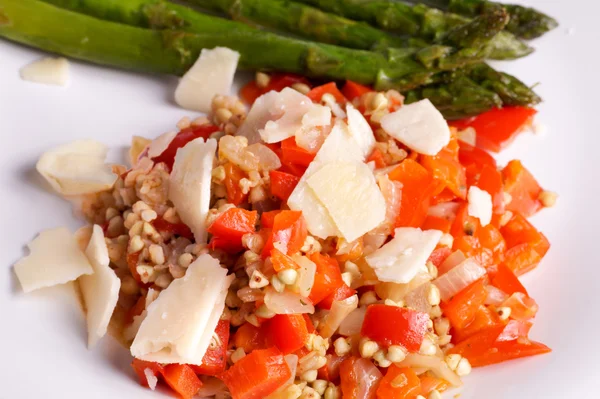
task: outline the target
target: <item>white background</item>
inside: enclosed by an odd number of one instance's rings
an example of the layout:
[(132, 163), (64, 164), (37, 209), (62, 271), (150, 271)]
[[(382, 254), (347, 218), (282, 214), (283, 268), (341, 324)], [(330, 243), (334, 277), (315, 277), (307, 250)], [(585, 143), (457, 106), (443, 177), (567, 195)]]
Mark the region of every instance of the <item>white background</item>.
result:
[[(68, 204), (48, 191), (33, 167), (39, 155), (50, 147), (79, 138), (95, 138), (119, 150), (127, 146), (133, 134), (151, 138), (171, 129), (181, 117), (190, 114), (174, 106), (171, 99), (176, 81), (172, 78), (138, 75), (72, 62), (70, 86), (63, 88), (38, 85), (21, 81), (18, 76), (18, 69), (41, 56), (39, 52), (0, 40), (0, 188), (2, 192), (0, 218), (0, 334), (2, 349), (0, 368), (0, 399), (142, 398), (163, 397), (138, 386), (130, 369), (128, 353), (107, 337), (93, 352), (86, 349), (85, 322), (76, 305), (64, 288), (50, 289), (26, 296), (22, 294), (12, 271), (12, 264), (24, 254), (24, 245), (41, 230), (64, 225), (74, 229), (82, 223), (73, 217)], [(460, 398), (547, 398), (596, 397), (600, 364), (597, 337), (600, 330), (599, 306), (600, 254), (597, 229), (600, 224), (598, 200), (600, 196), (598, 172), (600, 139), (599, 118), (600, 24), (597, 19), (600, 9), (599, 3), (584, 1), (540, 0), (527, 2), (560, 19), (561, 26), (534, 44), (537, 51), (529, 57), (499, 66), (530, 84), (541, 82), (536, 89), (544, 99), (538, 118), (547, 128), (546, 135), (523, 135), (500, 158), (502, 162), (515, 158), (522, 159), (543, 186), (560, 194), (558, 205), (537, 215), (533, 221), (550, 239), (552, 248), (539, 268), (525, 277), (523, 281), (541, 308), (530, 336), (554, 348), (552, 354), (476, 370), (467, 379)]]

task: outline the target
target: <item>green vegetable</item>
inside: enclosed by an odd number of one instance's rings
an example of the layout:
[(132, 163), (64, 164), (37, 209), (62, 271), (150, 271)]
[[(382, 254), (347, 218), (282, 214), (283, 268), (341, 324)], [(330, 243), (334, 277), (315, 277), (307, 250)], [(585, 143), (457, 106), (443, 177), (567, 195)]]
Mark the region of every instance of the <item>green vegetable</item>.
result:
[[(405, 49), (398, 51), (371, 52), (297, 40), (257, 30), (239, 31), (234, 30), (215, 33), (212, 26), (203, 34), (198, 26), (195, 33), (168, 30), (160, 31), (140, 28), (102, 20), (61, 8), (36, 0), (0, 0), (1, 17), (0, 36), (49, 51), (96, 63), (141, 71), (182, 75), (195, 62), (201, 49), (223, 46), (236, 50), (241, 54), (239, 65), (241, 69), (254, 70), (273, 70), (303, 74), (308, 76), (334, 80), (347, 79), (377, 87), (393, 87), (402, 91), (429, 83), (443, 70), (474, 61), (473, 56), (460, 51), (454, 52), (443, 46), (436, 46), (437, 52), (423, 50)], [(78, 11), (90, 11), (93, 3), (95, 12), (100, 11), (103, 4), (113, 7), (128, 0), (81, 0), (70, 4)], [(111, 16), (120, 15), (112, 9)], [(214, 16), (214, 24), (221, 20)], [(129, 0), (139, 4), (141, 0)]]
[[(553, 18), (532, 8), (511, 4), (502, 4), (507, 10), (510, 16), (510, 22), (506, 29), (518, 37), (525, 39), (533, 39), (541, 36), (558, 26), (558, 22)], [(409, 0), (407, 1), (418, 3), (426, 3), (434, 7), (445, 9), (451, 12), (470, 17), (476, 16), (485, 11), (487, 7), (492, 6), (498, 3), (482, 0), (429, 0), (421, 1)]]
[[(297, 1), (317, 7), (327, 12), (357, 21), (363, 21), (385, 30), (422, 39), (428, 42), (438, 42), (453, 29), (468, 23), (469, 19), (459, 15), (441, 11), (423, 4), (411, 5), (393, 0), (298, 0)], [(489, 44), (489, 58), (506, 60), (523, 57), (531, 53), (533, 49), (509, 32), (503, 31), (492, 38)], [(193, 0), (197, 2), (203, 2), (211, 0)]]

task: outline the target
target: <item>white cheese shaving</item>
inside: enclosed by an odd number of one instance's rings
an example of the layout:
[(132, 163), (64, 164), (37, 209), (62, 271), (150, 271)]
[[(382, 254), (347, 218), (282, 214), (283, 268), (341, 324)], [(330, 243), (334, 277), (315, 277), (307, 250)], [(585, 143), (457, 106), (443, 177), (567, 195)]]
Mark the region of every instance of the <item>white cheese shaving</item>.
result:
[(393, 239), (375, 252), (365, 257), (366, 262), (373, 268), (379, 280), (384, 282), (407, 283), (411, 281), (417, 274), (422, 269), (426, 268), (426, 262), (441, 238), (443, 233), (437, 230), (429, 230), (423, 231), (418, 228), (403, 227), (395, 229), (395, 234)]
[(35, 61), (25, 66), (20, 69), (20, 75), (23, 80), (39, 83), (64, 86), (68, 83), (69, 73), (69, 63), (67, 59), (61, 57), (57, 58), (46, 57)]
[(382, 117), (381, 122), (381, 126), (385, 132), (411, 149), (422, 154), (429, 155), (435, 155), (450, 142), (450, 131), (446, 121), (442, 115), (428, 99), (425, 99), (414, 103), (405, 105), (396, 111)]
[(211, 111), (211, 104), (214, 96), (219, 94), (226, 95), (230, 93), (240, 54), (237, 52), (225, 47), (217, 47), (213, 49), (202, 49), (198, 59), (182, 78), (175, 92), (175, 100), (177, 104), (184, 108), (196, 111), (207, 113)]
[(227, 269), (221, 267), (218, 261), (209, 255), (205, 254), (200, 256), (188, 268), (184, 277), (174, 280), (147, 309), (147, 315), (140, 327), (131, 347), (131, 353), (135, 358), (162, 363), (176, 363), (201, 365), (204, 356), (224, 308), (225, 297), (234, 275), (227, 276)]
[(93, 193), (111, 189), (118, 176), (113, 173), (111, 166), (105, 163), (108, 148), (103, 144), (93, 140), (78, 140), (55, 148), (43, 154), (36, 165), (38, 172), (48, 181), (55, 191), (65, 196), (72, 196)]
[(217, 143), (215, 139), (210, 139), (205, 142), (203, 138), (197, 138), (178, 150), (170, 177), (169, 188), (169, 198), (175, 206), (182, 221), (192, 229), (197, 243), (202, 244), (207, 243), (206, 220), (210, 204), (211, 176)]
[(80, 249), (77, 241), (72, 233), (67, 228), (57, 228), (41, 232), (28, 246), (30, 254), (17, 262), (14, 267), (15, 272), (21, 284), (23, 291), (27, 293), (44, 287), (48, 287), (73, 281), (81, 276), (90, 274), (94, 272), (87, 258)]
[(311, 234), (320, 238), (325, 238), (339, 235), (339, 231), (324, 205), (316, 196), (312, 189), (308, 186), (307, 181), (311, 176), (327, 163), (336, 162), (362, 162), (364, 158), (356, 143), (348, 131), (346, 124), (340, 121), (335, 125), (318, 152), (315, 158), (311, 163), (288, 199), (288, 206), (293, 210), (301, 210), (307, 223), (307, 228)]
[(110, 262), (108, 251), (102, 228), (98, 225), (93, 225), (93, 232), (85, 252), (88, 259), (94, 270), (94, 274), (81, 276), (79, 282), (87, 313), (88, 341), (88, 347), (93, 347), (97, 342), (101, 338), (106, 334), (109, 322), (116, 306), (118, 300), (120, 287), (120, 280), (109, 266)]
[(355, 240), (376, 227), (385, 219), (386, 205), (384, 197), (379, 189), (371, 170), (367, 165), (360, 161), (350, 162), (333, 162), (325, 165), (307, 179), (307, 184), (313, 191), (320, 202), (324, 205), (342, 236), (346, 241), (350, 242)]
[(348, 120), (348, 126), (350, 133), (360, 148), (364, 156), (367, 157), (373, 150), (375, 143), (375, 138), (372, 129), (367, 121), (362, 114), (349, 103), (348, 102), (346, 109)]
[(468, 201), (468, 215), (479, 219), (482, 226), (486, 226), (491, 222), (493, 209), (492, 197), (489, 193), (475, 186), (470, 186), (467, 197)]

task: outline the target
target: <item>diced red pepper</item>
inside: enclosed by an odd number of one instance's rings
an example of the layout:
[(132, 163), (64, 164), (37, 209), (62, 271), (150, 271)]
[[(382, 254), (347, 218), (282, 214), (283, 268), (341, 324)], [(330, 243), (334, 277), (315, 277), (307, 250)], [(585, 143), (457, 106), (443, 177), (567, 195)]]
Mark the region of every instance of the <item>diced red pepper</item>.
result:
[(497, 169), (485, 164), (480, 171), (479, 176), (475, 183), (477, 187), (489, 193), (492, 196), (493, 212), (498, 214), (502, 214), (505, 208), (504, 201), (504, 193), (502, 175)]
[(270, 91), (280, 91), (287, 87), (290, 87), (297, 83), (302, 83), (310, 86), (310, 82), (303, 76), (292, 74), (273, 73), (270, 76), (269, 84), (265, 87), (259, 88), (255, 80), (251, 81), (240, 90), (240, 96), (245, 103), (252, 105), (258, 97)]
[(157, 231), (162, 232), (167, 232), (183, 237), (190, 239), (194, 238), (193, 234), (190, 228), (186, 224), (182, 223), (170, 223), (160, 216), (159, 215), (156, 219), (151, 222), (153, 226)]
[(460, 164), (458, 156), (459, 147), (456, 138), (453, 138), (447, 146), (434, 156), (423, 155), (420, 162), (431, 174), (454, 194), (460, 198), (465, 200), (467, 193), (467, 189), (466, 174), (464, 166)]
[(516, 292), (519, 292), (528, 295), (527, 291), (521, 283), (518, 278), (513, 272), (510, 268), (503, 264), (499, 264), (497, 267), (497, 271), (491, 281), (491, 284), (495, 287), (510, 295)]
[(425, 313), (406, 308), (378, 304), (368, 306), (362, 326), (361, 331), (361, 335), (370, 339), (384, 346), (397, 345), (402, 345), (410, 352), (418, 352), (428, 327), (429, 316)]
[(261, 213), (261, 228), (272, 228), (274, 224), (274, 220), (276, 215), (282, 211), (279, 210), (272, 210), (274, 211), (269, 211)]
[(421, 386), (420, 390), (420, 394), (426, 398), (434, 389), (441, 393), (448, 389), (449, 385), (448, 382), (440, 378), (436, 377), (430, 373), (428, 372), (419, 375), (419, 377)]
[(242, 238), (245, 234), (254, 233), (256, 229), (255, 227), (258, 219), (258, 215), (257, 211), (250, 211), (240, 208), (231, 208), (223, 213), (209, 226), (208, 231), (213, 237), (210, 244), (212, 248), (219, 248), (231, 253), (243, 251)]
[(478, 280), (454, 296), (447, 302), (440, 305), (444, 314), (449, 320), (451, 324), (454, 328), (461, 329), (465, 328), (470, 322), (472, 322), (479, 308), (484, 302), (487, 296), (487, 292), (482, 280)]
[(446, 247), (439, 247), (441, 248), (436, 248), (432, 253), (428, 259), (428, 262), (432, 262), (436, 267), (439, 267), (453, 251), (450, 248)]
[(292, 353), (303, 347), (307, 341), (309, 334), (306, 322), (302, 314), (279, 314), (270, 319), (268, 323), (270, 332), (272, 337), (272, 341), (277, 348), (284, 354)]
[(342, 279), (339, 265), (335, 258), (315, 252), (308, 257), (316, 264), (316, 271), (313, 285), (309, 297), (313, 304), (318, 304), (326, 298), (334, 293), (335, 290), (345, 284)]
[(329, 94), (333, 95), (337, 103), (345, 104), (347, 100), (344, 96), (339, 90), (335, 82), (331, 82), (320, 86), (318, 86), (312, 89), (307, 95), (312, 101), (317, 103), (321, 102), (321, 100), (324, 94)]
[(143, 284), (140, 276), (138, 272), (137, 271), (137, 267), (141, 251), (137, 251), (139, 252), (129, 253), (127, 255), (127, 263), (129, 270), (131, 274), (138, 284)]
[(406, 159), (392, 171), (388, 175), (391, 180), (402, 182), (401, 208), (396, 223), (396, 227), (420, 227), (426, 218), (430, 199), (435, 193), (433, 192), (436, 185), (432, 176), (425, 168), (413, 160)]
[(502, 174), (504, 181), (504, 189), (511, 197), (511, 201), (506, 205), (506, 209), (512, 212), (519, 213), (525, 217), (530, 217), (543, 207), (538, 197), (543, 190), (531, 173), (523, 166), (521, 162), (517, 160), (513, 160), (508, 163), (506, 167), (502, 170)]
[(542, 258), (534, 248), (529, 244), (526, 243), (517, 245), (506, 251), (505, 256), (504, 263), (516, 276), (520, 276), (536, 268)]
[(305, 149), (300, 147), (296, 144), (295, 137), (290, 137), (290, 138), (283, 140), (281, 146), (282, 155), (281, 156), (281, 160), (283, 164), (293, 164), (302, 166), (307, 167), (312, 161), (315, 157), (316, 153), (311, 153)]
[(228, 388), (231, 394), (233, 399), (263, 399), (285, 383), (292, 377), (291, 371), (279, 349), (274, 347), (267, 349), (253, 351), (241, 359), (225, 372), (219, 376)]
[(273, 170), (269, 172), (270, 176), (271, 192), (274, 196), (282, 200), (283, 201), (287, 201), (289, 197), (292, 193), (298, 183), (300, 178), (291, 174)]
[(504, 324), (500, 319), (497, 312), (483, 305), (481, 305), (475, 314), (474, 318), (465, 328), (453, 328), (452, 333), (452, 339), (454, 343), (458, 343), (488, 328), (500, 326)]
[(354, 82), (350, 80), (346, 80), (346, 81), (342, 89), (342, 93), (344, 97), (351, 101), (369, 92), (373, 92), (374, 90), (367, 86)]
[(519, 292), (515, 292), (501, 304), (504, 307), (508, 307), (511, 309), (510, 318), (521, 321), (526, 321), (531, 319), (535, 317), (539, 308), (535, 300), (523, 293)]
[(498, 152), (510, 144), (514, 139), (531, 121), (537, 111), (532, 108), (517, 106), (508, 106), (510, 107), (495, 108), (467, 120), (455, 121), (450, 124), (462, 130), (468, 127), (473, 127), (477, 133), (477, 146), (494, 152)]
[(239, 183), (241, 179), (247, 177), (244, 171), (237, 166), (230, 162), (229, 162), (224, 165), (225, 175), (224, 183), (226, 190), (228, 202), (229, 202), (237, 206), (245, 201), (248, 195), (243, 193), (242, 189)]
[(432, 229), (441, 231), (444, 233), (450, 233), (452, 223), (450, 220), (443, 218), (431, 215), (427, 215), (426, 218), (421, 227), (424, 230), (428, 230)]
[(269, 348), (272, 344), (269, 339), (268, 332), (268, 328), (266, 324), (257, 327), (247, 322), (239, 327), (235, 333), (233, 339), (234, 343), (237, 348), (243, 348), (246, 354), (256, 350)]
[(341, 363), (340, 370), (340, 383), (343, 399), (375, 399), (378, 386), (382, 377), (381, 373), (369, 359), (359, 358), (353, 356), (346, 359)]
[(163, 376), (166, 383), (183, 399), (190, 399), (194, 397), (202, 386), (202, 383), (191, 367), (184, 364), (169, 364), (164, 366)]
[(472, 165), (476, 167), (477, 170), (481, 170), (486, 165), (495, 169), (497, 168), (497, 164), (495, 159), (486, 151), (480, 148), (472, 146), (463, 142), (459, 142), (459, 159), (460, 163), (467, 167)]
[(338, 287), (329, 295), (321, 301), (319, 303), (319, 307), (323, 309), (329, 310), (333, 304), (334, 301), (339, 301), (344, 300), (356, 294), (356, 290), (349, 287), (344, 283)]
[(151, 159), (156, 163), (162, 162), (166, 164), (169, 170), (171, 170), (173, 166), (176, 154), (178, 149), (183, 147), (191, 141), (197, 138), (209, 139), (210, 135), (218, 131), (220, 127), (210, 124), (205, 124), (198, 126), (193, 126), (180, 130), (165, 150), (161, 154)]
[(377, 399), (413, 399), (420, 394), (421, 388), (421, 381), (413, 369), (409, 367), (403, 367), (401, 368), (393, 364), (387, 370), (377, 389)]
[(214, 376), (225, 371), (227, 363), (227, 350), (229, 341), (230, 329), (230, 323), (226, 320), (220, 320), (215, 330), (216, 335), (218, 339), (215, 346), (209, 346), (202, 360), (202, 364), (200, 366), (194, 365), (191, 366), (197, 374)]
[(149, 369), (153, 375), (157, 378), (162, 375), (164, 371), (164, 367), (159, 363), (146, 361), (134, 358), (131, 365), (139, 379), (141, 385), (145, 387), (149, 387), (145, 370)]
[(539, 256), (542, 257), (546, 254), (550, 246), (549, 242), (545, 236), (540, 232), (528, 221), (520, 214), (516, 213), (508, 223), (500, 229), (503, 236), (509, 249), (521, 244), (528, 244), (535, 249)]
[(300, 266), (290, 257), (284, 254), (274, 247), (271, 251), (271, 261), (275, 272), (279, 272), (286, 269), (299, 269)]
[(259, 88), (255, 80), (253, 80), (248, 83), (241, 88), (240, 93), (240, 98), (247, 104), (252, 105), (256, 100), (259, 97), (263, 94), (263, 89)]
[(327, 364), (318, 370), (318, 378), (333, 382), (339, 378), (340, 372), (340, 368), (343, 361), (349, 357), (349, 355), (339, 356), (335, 353), (331, 353), (326, 355), (327, 360)]
[(287, 249), (287, 255), (292, 255), (298, 252), (304, 244), (308, 233), (305, 220), (300, 211), (284, 210), (275, 215), (273, 224), (272, 231), (266, 242), (262, 252), (263, 259), (270, 256), (271, 250), (274, 248), (273, 243), (277, 242)]

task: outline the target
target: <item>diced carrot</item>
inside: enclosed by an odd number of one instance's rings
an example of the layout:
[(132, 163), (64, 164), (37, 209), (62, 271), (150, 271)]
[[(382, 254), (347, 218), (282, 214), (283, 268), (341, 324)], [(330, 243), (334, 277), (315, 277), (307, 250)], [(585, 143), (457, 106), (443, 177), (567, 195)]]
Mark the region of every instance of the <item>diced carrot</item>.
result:
[(247, 197), (247, 194), (244, 194), (241, 188), (239, 183), (241, 179), (247, 177), (244, 171), (237, 166), (230, 162), (229, 162), (224, 165), (225, 175), (224, 183), (226, 190), (228, 202), (229, 202), (237, 206), (245, 201)]
[(410, 309), (380, 304), (376, 304), (368, 306), (362, 326), (361, 331), (361, 335), (370, 339), (384, 346), (397, 345), (402, 345), (410, 352), (417, 352), (421, 345), (428, 327), (429, 316), (425, 313)]
[(311, 153), (303, 148), (300, 147), (296, 144), (295, 137), (290, 137), (290, 138), (283, 140), (281, 147), (282, 152), (281, 161), (286, 164), (294, 164), (306, 167), (311, 163), (314, 158), (316, 154), (315, 153)]
[(543, 190), (538, 183), (528, 170), (523, 166), (521, 162), (517, 160), (513, 160), (508, 163), (506, 167), (502, 170), (502, 174), (504, 181), (504, 189), (511, 197), (511, 201), (506, 205), (506, 209), (512, 212), (519, 213), (525, 217), (530, 217), (543, 207), (538, 197)]
[(413, 160), (409, 159), (405, 159), (392, 171), (388, 175), (391, 180), (398, 181), (403, 184), (402, 190), (401, 207), (396, 223), (396, 227), (418, 227), (422, 225), (427, 215), (430, 200), (433, 194), (433, 190), (436, 185), (432, 176), (425, 168)]
[(333, 294), (335, 290), (344, 284), (338, 262), (337, 262), (335, 258), (316, 252), (309, 256), (310, 260), (314, 262), (316, 266), (316, 271), (313, 285), (309, 297), (313, 304), (317, 304), (332, 294)]
[(146, 374), (146, 369), (149, 369), (153, 375), (157, 378), (163, 374), (164, 369), (162, 365), (158, 363), (146, 361), (134, 358), (131, 365), (139, 379), (141, 385), (145, 387), (149, 387)]
[(216, 341), (216, 345), (209, 346), (202, 360), (202, 364), (200, 366), (196, 365), (191, 365), (195, 373), (204, 375), (214, 376), (226, 370), (225, 369), (227, 364), (227, 353), (230, 331), (230, 323), (226, 320), (220, 320), (215, 330), (215, 333), (218, 338)]
[(500, 319), (496, 311), (492, 310), (484, 305), (480, 305), (479, 308), (475, 314), (474, 318), (468, 325), (463, 328), (453, 328), (452, 333), (452, 339), (454, 343), (458, 343), (488, 328), (500, 326), (504, 324)]
[(263, 399), (281, 386), (292, 377), (290, 368), (285, 361), (282, 353), (275, 347), (263, 350), (255, 350), (248, 354), (219, 376), (228, 388), (231, 394), (233, 399)]
[(344, 97), (351, 101), (360, 96), (369, 92), (375, 91), (371, 88), (352, 81), (347, 79), (342, 89), (342, 93)]
[(377, 389), (377, 399), (413, 399), (421, 392), (421, 381), (413, 369), (409, 367), (405, 367), (401, 368), (395, 365), (391, 365), (382, 379)]
[(307, 95), (313, 102), (320, 102), (324, 94), (332, 94), (336, 101), (341, 104), (345, 104), (347, 100), (344, 96), (339, 90), (335, 82), (331, 82), (320, 86), (318, 86), (312, 89)]
[(454, 296), (447, 302), (441, 304), (440, 306), (442, 309), (445, 317), (449, 319), (450, 323), (454, 328), (461, 329), (465, 328), (469, 323), (473, 321), (479, 308), (484, 302), (487, 296), (487, 292), (485, 288), (483, 280), (478, 280)]
[(273, 265), (273, 269), (277, 272), (287, 269), (299, 269), (299, 265), (290, 257), (284, 254), (274, 247), (271, 251), (271, 261)]
[(191, 367), (184, 364), (169, 364), (164, 366), (163, 376), (166, 383), (183, 399), (190, 399), (194, 397), (202, 386), (202, 383)]
[(278, 213), (274, 218), (272, 231), (263, 248), (262, 255), (263, 258), (269, 257), (273, 248), (273, 243), (277, 242), (282, 246), (287, 249), (287, 255), (292, 255), (296, 253), (301, 249), (308, 234), (307, 228), (305, 220), (300, 211), (285, 210)]
[(302, 314), (278, 314), (268, 321), (268, 326), (274, 345), (284, 354), (292, 353), (304, 346), (308, 339), (309, 334), (305, 320)]
[(287, 201), (287, 200), (300, 180), (300, 178), (291, 174), (273, 170), (269, 172), (270, 178), (271, 190), (271, 194), (283, 201)]
[(499, 264), (497, 267), (497, 271), (492, 279), (491, 284), (495, 287), (510, 295), (516, 292), (519, 292), (528, 295), (527, 291), (521, 283), (518, 278), (513, 272), (513, 271), (504, 264)]

